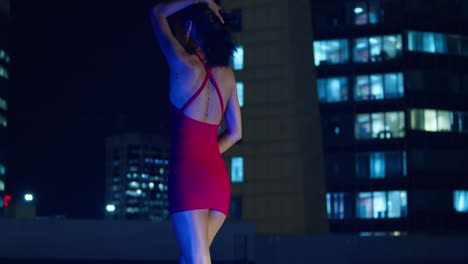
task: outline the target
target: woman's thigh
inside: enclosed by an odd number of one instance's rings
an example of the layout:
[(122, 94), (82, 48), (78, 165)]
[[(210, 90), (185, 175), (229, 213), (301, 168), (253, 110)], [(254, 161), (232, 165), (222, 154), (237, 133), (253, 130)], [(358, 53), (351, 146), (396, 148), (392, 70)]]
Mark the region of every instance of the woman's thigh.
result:
[(199, 209), (195, 210), (189, 210), (175, 213), (171, 215), (171, 219), (174, 230), (182, 255), (186, 258), (209, 258), (208, 231), (208, 217), (209, 209)]

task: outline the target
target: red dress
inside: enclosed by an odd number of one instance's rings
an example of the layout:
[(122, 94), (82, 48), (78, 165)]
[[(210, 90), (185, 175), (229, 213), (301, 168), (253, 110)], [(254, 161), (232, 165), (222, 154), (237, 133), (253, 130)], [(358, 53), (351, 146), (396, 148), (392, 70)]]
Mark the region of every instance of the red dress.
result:
[(188, 105), (190, 105), (206, 86), (208, 79), (210, 80), (216, 89), (224, 117), (224, 105), (220, 90), (211, 72), (212, 69), (207, 67), (200, 55), (196, 54), (204, 66), (207, 73), (201, 86), (197, 91), (180, 110), (171, 101), (171, 117), (170, 121), (171, 137), (171, 143), (169, 163), (168, 188), (169, 210), (170, 214), (182, 211), (197, 209), (205, 209), (209, 208), (217, 210), (227, 215), (229, 210), (231, 193), (229, 176), (223, 159), (222, 159), (218, 144), (218, 131), (221, 124), (211, 124), (196, 120), (186, 115), (184, 111)]

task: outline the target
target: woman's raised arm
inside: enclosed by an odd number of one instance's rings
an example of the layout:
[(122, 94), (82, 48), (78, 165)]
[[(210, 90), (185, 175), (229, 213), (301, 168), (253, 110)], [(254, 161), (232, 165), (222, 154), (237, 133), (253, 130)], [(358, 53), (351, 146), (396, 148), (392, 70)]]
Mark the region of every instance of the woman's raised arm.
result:
[(219, 11), (221, 8), (212, 0), (173, 0), (163, 2), (152, 7), (150, 11), (150, 14), (155, 35), (164, 54), (169, 63), (169, 64), (178, 63), (185, 63), (186, 62), (185, 58), (187, 54), (183, 46), (178, 41), (172, 33), (167, 21), (167, 17), (191, 5), (199, 3), (206, 3), (211, 10), (219, 17), (221, 22), (225, 23)]

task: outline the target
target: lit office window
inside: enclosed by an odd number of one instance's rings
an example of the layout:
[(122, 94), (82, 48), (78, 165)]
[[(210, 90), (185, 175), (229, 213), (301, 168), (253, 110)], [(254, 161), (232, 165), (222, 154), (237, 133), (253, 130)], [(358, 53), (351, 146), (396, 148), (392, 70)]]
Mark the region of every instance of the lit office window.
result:
[(369, 46), (368, 39), (366, 38), (359, 38), (354, 40), (354, 46), (353, 44), (354, 50), (353, 54), (354, 62), (368, 62), (369, 60), (370, 55), (369, 52)]
[(233, 55), (231, 64), (232, 64), (233, 71), (234, 70), (243, 70), (244, 66), (244, 47), (243, 45), (239, 45), (237, 46), (237, 50)]
[(3, 111), (7, 111), (8, 110), (7, 101), (4, 99), (0, 97), (0, 109), (5, 110)]
[(355, 3), (354, 3), (353, 7), (354, 19), (354, 23), (355, 25), (359, 25), (376, 24), (380, 22), (382, 22), (383, 19), (381, 15), (380, 5), (380, 1), (378, 0), (368, 0), (366, 1), (359, 1)]
[(353, 61), (359, 63), (378, 62), (396, 58), (401, 55), (402, 43), (401, 35), (388, 35), (386, 36), (375, 36), (363, 38), (358, 38), (354, 40), (353, 49)]
[(319, 102), (324, 103), (329, 103), (347, 101), (348, 99), (348, 82), (346, 77), (335, 77), (333, 78), (328, 78), (318, 79), (318, 92)]
[(468, 56), (468, 50), (467, 52), (468, 42), (468, 37), (463, 36), (459, 35), (452, 35), (432, 32), (412, 31), (408, 31), (407, 34), (408, 43), (407, 44), (409, 51), (424, 52), (428, 53), (445, 54)]
[(382, 51), (381, 51), (380, 55), (382, 59), (382, 60), (386, 60), (396, 58), (401, 56), (402, 48), (403, 48), (401, 35), (388, 35), (382, 37), (383, 41)]
[(10, 58), (8, 54), (7, 54), (5, 50), (1, 49), (0, 50), (0, 60), (4, 60), (7, 64), (8, 63), (10, 62)]
[(327, 214), (329, 219), (346, 219), (351, 218), (352, 210), (352, 199), (351, 194), (347, 193), (338, 192), (338, 193), (326, 193), (327, 210)]
[(454, 208), (456, 212), (464, 213), (468, 212), (468, 190), (457, 190), (455, 191), (454, 192)]
[(244, 83), (242, 82), (237, 82), (236, 85), (238, 98), (240, 106), (241, 107), (245, 106), (244, 105)]
[(348, 62), (349, 58), (348, 41), (347, 39), (338, 39), (334, 40), (330, 40), (314, 41), (314, 57), (315, 65), (317, 66), (329, 64), (339, 64)]
[(374, 232), (368, 231), (370, 232), (360, 232), (359, 235), (363, 237), (367, 237), (376, 236), (374, 237), (383, 236), (391, 236), (395, 237), (400, 236), (406, 236), (407, 234), (407, 232), (405, 231), (400, 231), (382, 232), (383, 231)]
[(9, 74), (6, 68), (5, 68), (0, 65), (0, 77), (2, 77), (6, 79), (9, 79)]
[(390, 73), (386, 74), (361, 75), (355, 77), (354, 94), (354, 98), (356, 101), (373, 100), (389, 99), (396, 98), (400, 98), (404, 96), (403, 76), (402, 73)]
[(358, 195), (356, 200), (357, 202), (357, 206), (356, 210), (357, 218), (365, 218), (369, 219), (376, 218), (384, 218), (386, 210), (385, 199), (385, 192), (362, 192), (357, 194)]
[(244, 177), (243, 162), (243, 157), (232, 157), (231, 164), (231, 182), (235, 183), (239, 183), (243, 182)]
[(377, 152), (357, 153), (355, 160), (355, 167), (356, 177), (362, 179), (376, 179), (392, 177), (397, 177), (406, 176), (406, 158), (405, 151), (389, 151), (387, 152)]
[(4, 117), (4, 115), (0, 113), (0, 127), (7, 127), (7, 119), (5, 115)]
[(407, 195), (406, 191), (391, 191), (387, 192), (387, 198), (388, 214), (388, 218), (399, 218), (406, 217), (407, 215)]
[(416, 130), (420, 130), (430, 132), (447, 132), (464, 133), (468, 133), (468, 112), (450, 111), (446, 110), (426, 109), (411, 109), (410, 112), (411, 121), (410, 119), (411, 129)]
[(401, 191), (387, 191), (361, 192), (357, 194), (356, 201), (356, 217), (363, 219), (370, 219), (393, 218), (401, 218), (407, 216), (407, 198), (406, 191)]
[(383, 75), (384, 81), (384, 98), (387, 99), (396, 98), (400, 98), (404, 96), (404, 87), (403, 74), (401, 73), (388, 73)]
[(128, 207), (127, 209), (126, 207), (126, 212), (129, 214), (136, 214), (140, 212), (140, 208), (136, 207)]
[(357, 114), (355, 121), (355, 138), (360, 140), (365, 139), (380, 139), (401, 138), (405, 136), (405, 132), (404, 111), (399, 111), (397, 112), (367, 113)]

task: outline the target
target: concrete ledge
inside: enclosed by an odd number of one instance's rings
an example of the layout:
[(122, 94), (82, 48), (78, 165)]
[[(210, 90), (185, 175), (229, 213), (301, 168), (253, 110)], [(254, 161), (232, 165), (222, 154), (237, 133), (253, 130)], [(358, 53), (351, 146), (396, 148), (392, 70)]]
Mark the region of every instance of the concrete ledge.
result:
[[(20, 263), (33, 263), (24, 261), (32, 260), (36, 263), (43, 261), (50, 263), (56, 259), (60, 264), (69, 261), (97, 263), (96, 261), (121, 261), (125, 262), (130, 261), (134, 262), (145, 261), (154, 263), (160, 261), (170, 262), (178, 260), (180, 254), (176, 239), (170, 221), (161, 222), (147, 221), (117, 221), (105, 220), (101, 221), (85, 220), (2, 220), (0, 222), (1, 229), (0, 250), (0, 260), (8, 261), (23, 261)], [(254, 226), (251, 222), (225, 222), (213, 242), (211, 249), (212, 259), (216, 261), (254, 261)]]

